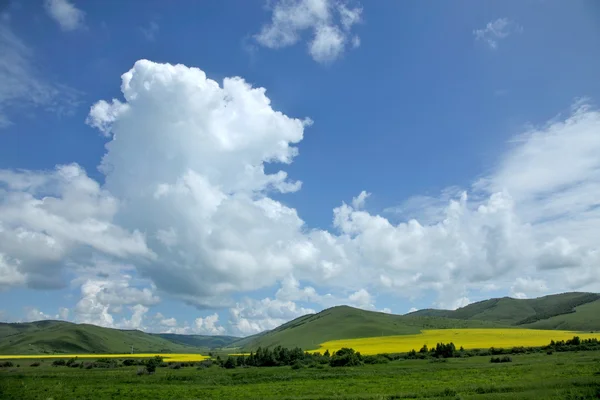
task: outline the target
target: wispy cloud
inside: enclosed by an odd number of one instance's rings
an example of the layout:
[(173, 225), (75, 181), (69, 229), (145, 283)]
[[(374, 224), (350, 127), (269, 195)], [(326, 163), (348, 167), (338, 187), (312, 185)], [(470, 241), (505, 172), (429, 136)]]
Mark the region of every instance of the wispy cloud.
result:
[(159, 31), (159, 26), (157, 22), (153, 21), (151, 21), (148, 26), (139, 28), (143, 36), (149, 41), (154, 41)]
[(486, 42), (491, 49), (496, 49), (499, 41), (506, 38), (514, 33), (520, 33), (524, 30), (521, 26), (506, 18), (500, 18), (496, 20), (488, 22), (485, 28), (481, 29), (477, 29), (472, 32), (477, 40), (482, 40)]
[(40, 107), (60, 115), (70, 114), (77, 105), (80, 92), (59, 83), (51, 83), (44, 80), (34, 65), (34, 56), (32, 50), (18, 37), (11, 30), (7, 20), (3, 19), (0, 23), (0, 83), (0, 128), (6, 127), (12, 123), (8, 115), (10, 110), (26, 107)]
[(77, 8), (67, 0), (45, 0), (44, 5), (47, 12), (60, 26), (63, 31), (72, 31), (84, 27), (84, 23), (85, 13)]

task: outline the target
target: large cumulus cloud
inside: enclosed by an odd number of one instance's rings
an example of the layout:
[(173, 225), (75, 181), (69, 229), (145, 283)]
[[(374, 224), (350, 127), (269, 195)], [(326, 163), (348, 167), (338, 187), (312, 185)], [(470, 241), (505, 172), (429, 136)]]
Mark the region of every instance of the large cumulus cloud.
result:
[[(333, 210), (333, 231), (309, 229), (295, 210), (274, 199), (273, 193), (283, 194), (301, 190), (301, 182), (289, 179), (285, 171), (266, 173), (266, 164), (291, 164), (310, 120), (293, 118), (274, 110), (264, 88), (254, 88), (241, 78), (227, 78), (221, 84), (209, 79), (200, 69), (140, 60), (122, 78), (123, 100), (99, 101), (91, 109), (87, 122), (107, 136), (106, 152), (98, 167), (106, 179), (100, 185), (76, 165), (59, 166), (52, 172), (0, 170), (0, 272), (0, 286), (52, 287), (64, 284), (58, 270), (79, 271), (90, 259), (99, 257), (109, 264), (125, 263), (152, 286), (129, 289), (128, 280), (113, 283), (97, 278), (81, 280), (83, 307), (105, 316), (124, 294), (144, 301), (119, 303), (132, 308), (132, 318), (122, 326), (139, 326), (159, 294), (179, 299), (200, 308), (230, 308), (231, 331), (250, 333), (317, 308), (344, 302), (375, 310), (377, 294), (409, 299), (430, 291), (437, 293), (436, 305), (454, 308), (468, 303), (474, 291), (492, 290), (521, 297), (572, 289), (598, 290), (600, 281), (597, 267), (600, 208), (597, 201), (600, 190), (600, 113), (579, 103), (566, 116), (528, 130), (516, 138), (491, 173), (466, 188), (447, 188), (437, 198), (416, 196), (394, 210), (410, 209), (415, 218), (368, 211), (369, 193), (364, 191)], [(233, 300), (233, 293), (249, 293), (267, 287), (279, 288), (274, 298)], [(224, 332), (214, 314), (195, 322), (197, 332)], [(157, 318), (163, 326), (177, 332), (174, 318)]]

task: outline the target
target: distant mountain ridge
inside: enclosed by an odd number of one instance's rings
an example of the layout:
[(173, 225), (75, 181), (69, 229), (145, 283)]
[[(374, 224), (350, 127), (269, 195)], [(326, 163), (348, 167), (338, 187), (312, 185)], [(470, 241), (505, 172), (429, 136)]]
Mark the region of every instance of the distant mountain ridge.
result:
[(306, 350), (318, 348), (319, 344), (330, 340), (380, 336), (416, 334), (425, 329), (468, 328), (501, 328), (516, 327), (538, 329), (553, 329), (579, 331), (600, 331), (600, 294), (593, 293), (571, 292), (531, 299), (496, 298), (473, 303), (456, 310), (425, 309), (402, 315), (397, 315), (364, 310), (346, 306), (336, 306), (314, 314), (303, 315), (272, 330), (243, 338), (227, 336), (184, 335), (163, 333), (157, 334), (147, 333), (137, 330), (119, 330), (91, 325), (49, 320), (26, 323), (0, 323), (0, 354), (88, 353), (130, 353), (132, 344), (136, 353), (206, 353), (214, 349), (237, 352), (254, 350), (258, 347), (281, 345), (287, 347), (300, 347)]

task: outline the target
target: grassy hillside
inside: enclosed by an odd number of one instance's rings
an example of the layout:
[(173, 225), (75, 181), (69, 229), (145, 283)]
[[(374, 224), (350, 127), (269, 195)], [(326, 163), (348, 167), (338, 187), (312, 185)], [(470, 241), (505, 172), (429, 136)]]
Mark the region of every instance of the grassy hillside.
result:
[[(433, 316), (467, 320), (491, 321), (503, 324), (518, 326), (536, 327), (549, 326), (540, 322), (552, 319), (557, 323), (571, 313), (575, 313), (578, 307), (585, 304), (595, 304), (590, 306), (593, 310), (600, 311), (599, 295), (594, 293), (587, 293), (573, 292), (546, 296), (533, 299), (515, 299), (507, 297), (487, 300), (471, 304), (456, 310), (436, 310), (430, 309), (417, 311), (406, 315), (411, 316)], [(569, 319), (574, 330), (590, 330), (599, 325), (598, 318), (589, 320), (574, 316)], [(594, 312), (589, 312), (591, 316)]]
[(580, 331), (584, 330), (595, 331), (595, 332), (600, 331), (600, 300), (596, 300), (596, 301), (584, 304), (575, 308), (575, 312), (559, 315), (527, 324), (523, 325), (523, 327), (538, 329), (571, 330), (575, 330)]
[(328, 309), (316, 314), (306, 315), (289, 322), (271, 331), (232, 343), (229, 347), (250, 350), (259, 347), (281, 345), (285, 347), (292, 347), (297, 346), (307, 349), (317, 348), (319, 344), (330, 340), (393, 335), (416, 334), (425, 329), (503, 327), (502, 325), (487, 321), (469, 321), (426, 316), (403, 316), (362, 310), (346, 306), (339, 306)]
[(153, 334), (174, 343), (190, 346), (209, 349), (225, 347), (239, 339), (239, 337), (229, 336), (218, 336), (196, 335), (190, 335), (174, 334), (163, 333), (159, 334)]
[(135, 352), (188, 353), (198, 352), (202, 349), (172, 342), (158, 336), (132, 330), (119, 330), (84, 324), (76, 324), (60, 321), (37, 321), (39, 322), (10, 324), (0, 323), (0, 354), (34, 354), (57, 353), (130, 353), (132, 344)]

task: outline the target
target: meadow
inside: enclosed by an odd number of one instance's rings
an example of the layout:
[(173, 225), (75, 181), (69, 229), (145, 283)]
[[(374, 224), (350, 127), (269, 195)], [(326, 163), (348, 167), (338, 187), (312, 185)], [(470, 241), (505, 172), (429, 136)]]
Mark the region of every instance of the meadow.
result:
[(383, 364), (338, 368), (323, 366), (296, 369), (288, 367), (226, 369), (215, 366), (207, 368), (188, 367), (179, 369), (159, 368), (151, 375), (136, 375), (137, 366), (105, 369), (86, 369), (51, 366), (50, 360), (43, 360), (39, 367), (28, 367), (22, 361), (20, 367), (0, 368), (0, 398), (17, 400), (78, 398), (83, 399), (110, 399), (117, 398), (140, 399), (157, 398), (166, 399), (377, 399), (429, 398), (464, 399), (581, 399), (595, 398), (600, 394), (600, 351), (548, 353), (514, 355), (510, 363), (494, 364), (486, 357), (453, 358), (443, 362), (428, 360), (398, 360)]
[(414, 350), (418, 351), (424, 344), (430, 348), (441, 342), (446, 343), (454, 343), (457, 348), (462, 347), (466, 349), (483, 349), (492, 347), (501, 348), (509, 348), (517, 346), (535, 347), (547, 345), (551, 340), (565, 340), (570, 339), (574, 336), (578, 336), (582, 339), (600, 338), (600, 333), (580, 333), (568, 331), (523, 329), (513, 328), (506, 329), (443, 329), (423, 330), (420, 334), (377, 337), (338, 340), (334, 340), (323, 343), (315, 351), (323, 352), (328, 349), (331, 353), (345, 347), (354, 349), (362, 354), (371, 355), (385, 353), (402, 353)]
[(165, 362), (195, 362), (204, 360), (210, 358), (210, 357), (199, 354), (176, 354), (144, 353), (139, 354), (56, 354), (34, 355), (0, 355), (0, 360), (34, 360), (57, 359), (69, 359), (73, 358), (78, 359), (87, 359), (110, 358), (118, 359), (131, 358), (141, 359), (146, 358), (151, 358), (159, 355), (163, 358)]

